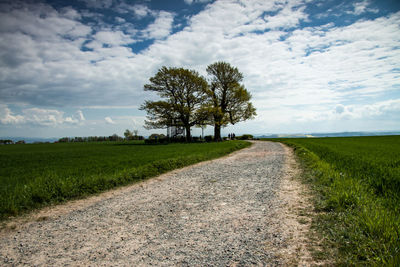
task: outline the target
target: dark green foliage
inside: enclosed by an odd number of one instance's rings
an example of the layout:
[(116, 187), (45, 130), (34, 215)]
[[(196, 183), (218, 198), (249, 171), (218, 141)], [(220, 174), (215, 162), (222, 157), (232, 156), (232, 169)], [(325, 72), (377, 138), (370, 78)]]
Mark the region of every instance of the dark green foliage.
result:
[(157, 128), (165, 128), (168, 126), (177, 126), (185, 128), (187, 141), (191, 141), (191, 135), (190, 128), (203, 122), (207, 116), (203, 109), (203, 104), (206, 98), (206, 94), (207, 84), (206, 80), (195, 71), (182, 68), (168, 68), (164, 66), (157, 72), (155, 76), (150, 78), (150, 83), (143, 86), (144, 90), (156, 92), (163, 100), (157, 101), (147, 101), (139, 108), (147, 112), (146, 128), (150, 129)]
[(206, 104), (208, 112), (210, 115), (208, 124), (214, 125), (214, 137), (216, 141), (221, 141), (221, 127), (225, 127), (229, 124), (233, 124), (254, 118), (256, 115), (256, 110), (250, 101), (251, 95), (241, 83), (243, 79), (243, 75), (237, 68), (230, 65), (229, 63), (221, 61), (208, 65), (206, 70), (210, 78), (210, 84), (207, 90), (208, 100)]
[(305, 176), (316, 192), (316, 207), (320, 213), (314, 221), (314, 227), (320, 230), (326, 239), (325, 245), (334, 249), (332, 257), (341, 265), (387, 265), (396, 266), (400, 265), (400, 136), (381, 136), (379, 137), (370, 137), (299, 139), (283, 139), (279, 140), (296, 148), (296, 153), (302, 161), (305, 168)]
[(148, 139), (153, 140), (166, 139), (167, 137), (163, 134), (154, 134), (156, 133), (152, 134), (148, 137)]
[(118, 186), (141, 180), (173, 169), (178, 168), (201, 161), (218, 157), (251, 144), (244, 142), (238, 142), (183, 144), (172, 144), (160, 146), (144, 145), (143, 141), (123, 142), (37, 144), (31, 144), (20, 146), (0, 146), (0, 219), (46, 205), (103, 191)]
[[(166, 138), (150, 138), (145, 140), (145, 144), (152, 144), (150, 145), (159, 144), (166, 144), (170, 143), (168, 139)], [(185, 142), (185, 140), (181, 141), (184, 142)]]
[(15, 143), (11, 140), (0, 140), (0, 145), (4, 145), (13, 144)]
[[(99, 136), (79, 137), (64, 137), (59, 139), (58, 142), (60, 143), (87, 142), (98, 142), (121, 141), (125, 139), (121, 137), (116, 134), (111, 135), (113, 136)], [(141, 136), (136, 136), (136, 138), (132, 140), (143, 140), (144, 138)], [(131, 140), (133, 139), (128, 139)]]
[(204, 137), (204, 138), (206, 142), (211, 142), (213, 140), (213, 136), (212, 135), (208, 135)]
[(244, 135), (237, 137), (237, 139), (242, 140), (249, 140), (253, 139), (253, 135), (249, 134), (244, 134)]

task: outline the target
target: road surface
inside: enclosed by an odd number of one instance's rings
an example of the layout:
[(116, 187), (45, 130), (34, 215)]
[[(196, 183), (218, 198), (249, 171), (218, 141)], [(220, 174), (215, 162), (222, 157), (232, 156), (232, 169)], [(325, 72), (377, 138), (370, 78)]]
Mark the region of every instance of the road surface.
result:
[(303, 264), (301, 259), (309, 257), (304, 245), (307, 223), (298, 224), (297, 206), (305, 203), (301, 196), (301, 185), (292, 178), (297, 172), (291, 150), (280, 143), (266, 142), (253, 142), (252, 146), (216, 160), (201, 163), (168, 173), (141, 183), (118, 189), (100, 195), (35, 212), (26, 218), (13, 220), (0, 232), (0, 266), (35, 265), (58, 266), (62, 265), (119, 266), (234, 266), (265, 265), (274, 266)]

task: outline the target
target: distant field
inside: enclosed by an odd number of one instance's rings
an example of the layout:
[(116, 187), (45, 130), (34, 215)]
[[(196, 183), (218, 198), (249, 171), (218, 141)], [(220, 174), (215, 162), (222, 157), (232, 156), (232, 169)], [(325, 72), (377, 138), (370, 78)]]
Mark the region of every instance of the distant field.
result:
[(400, 264), (400, 136), (378, 136), (376, 137), (317, 138), (281, 139), (272, 141), (283, 142), (296, 148), (296, 153), (301, 159), (306, 170), (304, 175), (315, 190), (317, 196), (316, 205), (320, 213), (314, 224), (316, 228), (321, 230), (325, 238), (326, 247), (334, 248), (336, 254), (330, 256), (336, 259), (338, 264), (351, 265), (370, 264), (375, 265), (389, 264), (394, 266)]
[(27, 210), (102, 191), (120, 185), (147, 178), (177, 168), (224, 155), (236, 150), (250, 145), (250, 143), (239, 141), (235, 141), (216, 143), (153, 145), (145, 145), (141, 142), (134, 142), (69, 143), (47, 144), (11, 145), (0, 146), (0, 220)]

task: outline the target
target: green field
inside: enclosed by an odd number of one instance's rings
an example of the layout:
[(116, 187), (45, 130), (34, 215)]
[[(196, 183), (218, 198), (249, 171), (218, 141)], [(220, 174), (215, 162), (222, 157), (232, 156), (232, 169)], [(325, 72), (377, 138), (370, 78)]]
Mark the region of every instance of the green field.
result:
[(381, 136), (377, 137), (321, 138), (280, 139), (275, 141), (279, 141), (294, 147), (304, 167), (303, 176), (314, 190), (317, 215), (312, 226), (320, 232), (324, 240), (325, 252), (315, 256), (334, 259), (338, 265), (388, 265), (395, 266), (400, 264), (400, 136)]
[(0, 220), (25, 211), (51, 204), (103, 191), (119, 185), (123, 185), (150, 177), (170, 170), (224, 155), (233, 151), (251, 145), (247, 142), (237, 141), (214, 143), (153, 145), (146, 145), (142, 142), (126, 142), (74, 143), (11, 145), (0, 146)]

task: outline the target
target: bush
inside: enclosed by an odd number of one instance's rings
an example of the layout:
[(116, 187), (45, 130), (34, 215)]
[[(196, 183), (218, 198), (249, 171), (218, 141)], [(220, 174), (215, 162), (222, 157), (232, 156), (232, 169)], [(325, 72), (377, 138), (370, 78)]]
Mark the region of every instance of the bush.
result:
[(167, 137), (163, 134), (156, 134), (154, 133), (150, 135), (148, 139), (164, 139)]
[(239, 137), (238, 138), (238, 139), (243, 140), (249, 140), (253, 139), (253, 135), (249, 134), (245, 134)]
[(211, 142), (213, 140), (213, 136), (211, 135), (207, 135), (209, 136), (205, 136), (204, 138), (206, 142)]

